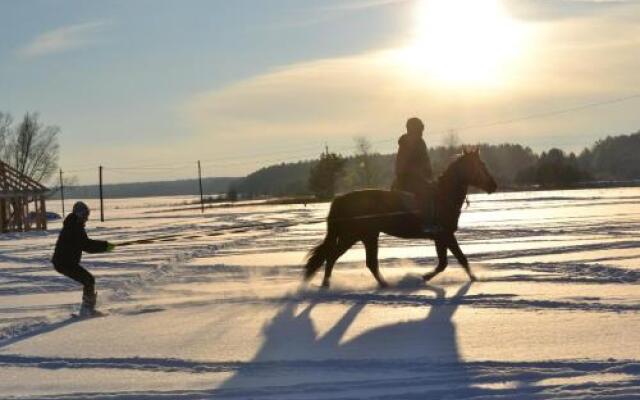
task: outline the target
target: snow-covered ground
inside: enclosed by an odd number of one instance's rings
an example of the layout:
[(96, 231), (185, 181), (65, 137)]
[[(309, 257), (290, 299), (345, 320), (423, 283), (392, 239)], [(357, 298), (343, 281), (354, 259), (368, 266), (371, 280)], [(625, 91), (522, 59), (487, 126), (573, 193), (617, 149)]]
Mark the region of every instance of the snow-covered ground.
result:
[[(435, 252), (431, 243), (383, 237), (380, 252), (382, 271), (393, 287), (380, 291), (363, 263), (364, 251), (360, 245), (348, 252), (334, 270), (331, 290), (319, 289), (320, 275), (307, 288), (300, 285), (302, 258), (324, 234), (327, 205), (248, 206), (208, 208), (205, 214), (185, 204), (186, 198), (107, 200), (106, 223), (100, 223), (95, 201), (89, 236), (115, 242), (150, 239), (103, 255), (85, 255), (83, 264), (96, 275), (100, 308), (110, 313), (107, 317), (81, 320), (70, 318), (80, 299), (80, 287), (52, 270), (49, 260), (61, 222), (52, 223), (49, 232), (0, 235), (0, 398), (103, 399), (198, 399), (202, 398), (311, 399), (447, 399), (640, 398), (640, 188), (472, 195), (470, 207), (463, 212), (458, 237), (481, 281), (470, 284), (452, 258), (450, 267), (427, 286), (418, 277), (435, 266)], [(48, 203), (55, 212), (60, 204)]]

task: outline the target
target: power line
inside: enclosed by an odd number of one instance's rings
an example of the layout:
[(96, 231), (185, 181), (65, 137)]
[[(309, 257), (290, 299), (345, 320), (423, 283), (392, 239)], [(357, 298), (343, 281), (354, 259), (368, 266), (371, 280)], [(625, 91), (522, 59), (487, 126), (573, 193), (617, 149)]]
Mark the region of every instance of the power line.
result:
[[(445, 134), (451, 130), (460, 131), (475, 129), (479, 129), (501, 125), (505, 125), (528, 120), (563, 114), (606, 105), (618, 103), (638, 98), (640, 98), (640, 93), (636, 93), (628, 96), (597, 102), (584, 104), (572, 107), (559, 109), (526, 115), (507, 119), (484, 123), (468, 125), (450, 129), (431, 132), (431, 135)], [(394, 138), (375, 141), (372, 143), (388, 143), (397, 139)]]
[(637, 98), (640, 98), (640, 93), (604, 101), (589, 103), (568, 108), (560, 109), (544, 112), (536, 113), (514, 118), (477, 125), (464, 126), (456, 129), (457, 130), (477, 129), (513, 123), (528, 120), (573, 112), (595, 107), (618, 103)]
[[(242, 165), (248, 162), (243, 160), (252, 160), (256, 162), (284, 162), (299, 159), (311, 151), (319, 148), (321, 144), (316, 144), (265, 152), (250, 153), (242, 155), (228, 156), (202, 160), (202, 165), (217, 167), (224, 167)], [(564, 114), (607, 105), (614, 104), (634, 99), (640, 98), (640, 92), (627, 96), (565, 108), (558, 109), (489, 122), (463, 126), (451, 129), (458, 131), (487, 128), (535, 119)], [(193, 161), (181, 161), (173, 164), (159, 163), (140, 165), (131, 165), (120, 167), (105, 167), (105, 169), (122, 171), (141, 170), (157, 171), (182, 170), (193, 168)], [(285, 159), (264, 160), (263, 158), (279, 154), (296, 154), (296, 156)], [(94, 167), (63, 171), (68, 173), (89, 171), (98, 168)], [(377, 144), (394, 142), (395, 138), (383, 139), (371, 142)], [(433, 135), (444, 134), (450, 130), (444, 130), (429, 133)], [(338, 146), (338, 149), (352, 149), (353, 145)], [(227, 160), (231, 162), (223, 162)]]
[(278, 154), (289, 154), (307, 150), (316, 149), (322, 145), (319, 144), (307, 145), (295, 148), (295, 149), (290, 148), (285, 150), (279, 150), (271, 152), (265, 153), (262, 152), (260, 153), (247, 154), (239, 156), (234, 156), (220, 157), (215, 159), (203, 160), (201, 161), (206, 162), (210, 162), (231, 159), (240, 159), (253, 158), (263, 156), (270, 156)]
[(174, 167), (167, 166), (165, 167), (108, 167), (108, 166), (104, 168), (112, 171), (116, 170), (117, 171), (129, 171), (134, 170), (138, 171), (143, 170), (153, 171), (160, 170), (183, 170), (188, 168), (192, 168), (192, 166)]
[[(254, 159), (260, 157), (268, 157), (279, 154), (289, 154), (298, 153), (302, 151), (320, 148), (320, 144), (315, 145), (307, 145), (295, 148), (284, 149), (268, 152), (251, 153), (237, 156), (218, 157), (214, 159), (203, 159), (201, 163), (211, 165), (214, 163), (219, 166), (229, 164), (227, 163), (221, 163), (218, 161), (231, 160)], [(186, 169), (192, 167), (193, 161), (182, 161), (180, 162), (168, 165), (165, 163), (143, 164), (137, 164), (120, 167), (114, 167), (104, 166), (111, 170), (123, 170), (146, 169)], [(65, 172), (82, 172), (96, 169), (98, 166), (80, 169), (70, 170), (65, 170)]]
[(92, 171), (96, 170), (97, 166), (95, 167), (93, 167), (81, 169), (69, 170), (63, 169), (64, 172), (67, 173), (83, 172), (88, 171)]

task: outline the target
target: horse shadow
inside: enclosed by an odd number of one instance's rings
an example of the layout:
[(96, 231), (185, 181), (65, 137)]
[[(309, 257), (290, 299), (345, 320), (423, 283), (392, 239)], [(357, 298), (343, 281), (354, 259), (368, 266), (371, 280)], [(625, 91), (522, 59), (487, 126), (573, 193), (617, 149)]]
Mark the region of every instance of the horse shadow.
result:
[[(447, 298), (444, 288), (428, 285), (422, 288), (435, 293), (435, 298), (425, 296), (425, 304), (431, 304), (425, 318), (398, 322), (371, 329), (345, 340), (345, 334), (364, 308), (376, 300), (376, 296), (363, 296), (362, 300), (352, 304), (337, 322), (323, 335), (318, 335), (312, 317), (312, 311), (332, 298), (322, 296), (312, 297), (309, 303), (296, 315), (299, 302), (289, 301), (264, 328), (263, 333), (265, 340), (253, 359), (238, 370), (213, 392), (222, 397), (261, 393), (268, 396), (293, 395), (299, 390), (300, 394), (322, 396), (329, 390), (335, 395), (352, 396), (354, 387), (365, 387), (369, 390), (399, 390), (406, 392), (413, 385), (419, 385), (418, 392), (433, 383), (442, 387), (441, 378), (454, 383), (459, 390), (470, 389), (473, 378), (461, 359), (453, 317), (461, 303), (461, 299), (472, 286), (468, 283), (458, 289), (452, 297)], [(437, 365), (446, 365), (448, 375), (443, 377)], [(342, 378), (343, 374), (353, 374), (348, 382)], [(416, 376), (415, 381), (407, 382), (407, 376)], [(437, 397), (446, 393), (437, 394), (429, 389), (429, 393)], [(384, 298), (388, 298), (388, 294), (378, 294)], [(409, 375), (402, 376), (403, 371)]]

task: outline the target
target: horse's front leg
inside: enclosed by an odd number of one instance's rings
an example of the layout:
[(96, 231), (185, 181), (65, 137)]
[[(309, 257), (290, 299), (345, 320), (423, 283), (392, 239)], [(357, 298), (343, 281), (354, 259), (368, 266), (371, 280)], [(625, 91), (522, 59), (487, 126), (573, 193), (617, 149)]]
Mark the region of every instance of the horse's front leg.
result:
[(466, 257), (463, 253), (453, 233), (451, 233), (450, 237), (447, 241), (448, 247), (452, 253), (465, 270), (468, 276), (471, 281), (476, 281), (477, 279), (475, 275), (471, 271), (469, 267), (468, 261)]
[(438, 237), (434, 240), (435, 244), (438, 258), (438, 264), (436, 268), (433, 272), (423, 275), (424, 282), (428, 281), (444, 270), (447, 266), (447, 245), (442, 238)]

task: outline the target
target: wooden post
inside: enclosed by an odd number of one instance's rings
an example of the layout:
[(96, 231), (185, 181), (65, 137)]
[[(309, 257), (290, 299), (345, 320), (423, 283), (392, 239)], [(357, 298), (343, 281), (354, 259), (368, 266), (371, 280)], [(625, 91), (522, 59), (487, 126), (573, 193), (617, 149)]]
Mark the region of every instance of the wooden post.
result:
[(204, 206), (203, 189), (202, 185), (201, 168), (201, 164), (199, 159), (198, 162), (198, 168), (199, 188), (200, 192), (201, 208), (201, 212), (204, 213)]
[(47, 223), (46, 206), (45, 197), (43, 193), (40, 197), (40, 204), (42, 220), (42, 225), (41, 229), (46, 230), (47, 230)]
[[(4, 233), (8, 231), (9, 219), (9, 209), (8, 200), (4, 197), (0, 199), (0, 232)], [(6, 180), (4, 163), (0, 162), (0, 190), (7, 189)]]
[(63, 177), (63, 173), (61, 169), (60, 169), (59, 173), (60, 177), (60, 192), (62, 208), (62, 218), (66, 217), (65, 216), (64, 192)]
[[(35, 229), (36, 229), (40, 230), (41, 218), (39, 206), (39, 200), (37, 196), (34, 196), (33, 200), (34, 204), (34, 212), (35, 218), (32, 222), (30, 217), (29, 219), (30, 221), (30, 226), (31, 224), (35, 225)], [(27, 212), (29, 212), (29, 209), (27, 205)]]
[(24, 219), (25, 227), (25, 231), (33, 230), (32, 229), (32, 222), (29, 213), (30, 213), (30, 209), (29, 204), (30, 202), (28, 197), (24, 197), (23, 210)]
[(3, 232), (7, 232), (8, 221), (7, 212), (7, 205), (6, 207), (7, 202), (6, 199), (2, 198), (0, 200), (0, 232), (5, 233)]
[(100, 206), (101, 222), (104, 222), (104, 218), (103, 197), (103, 167), (99, 165), (99, 188), (100, 202)]
[(16, 197), (15, 200), (16, 201), (14, 209), (15, 227), (15, 231), (19, 232), (24, 230), (24, 223), (23, 219), (24, 213), (24, 207), (22, 199), (22, 197)]
[[(25, 197), (24, 204), (24, 208), (25, 224), (26, 228), (25, 231), (32, 230), (33, 228), (33, 223), (31, 218), (30, 217), (30, 202), (28, 197)], [(37, 214), (37, 209), (35, 211)]]

